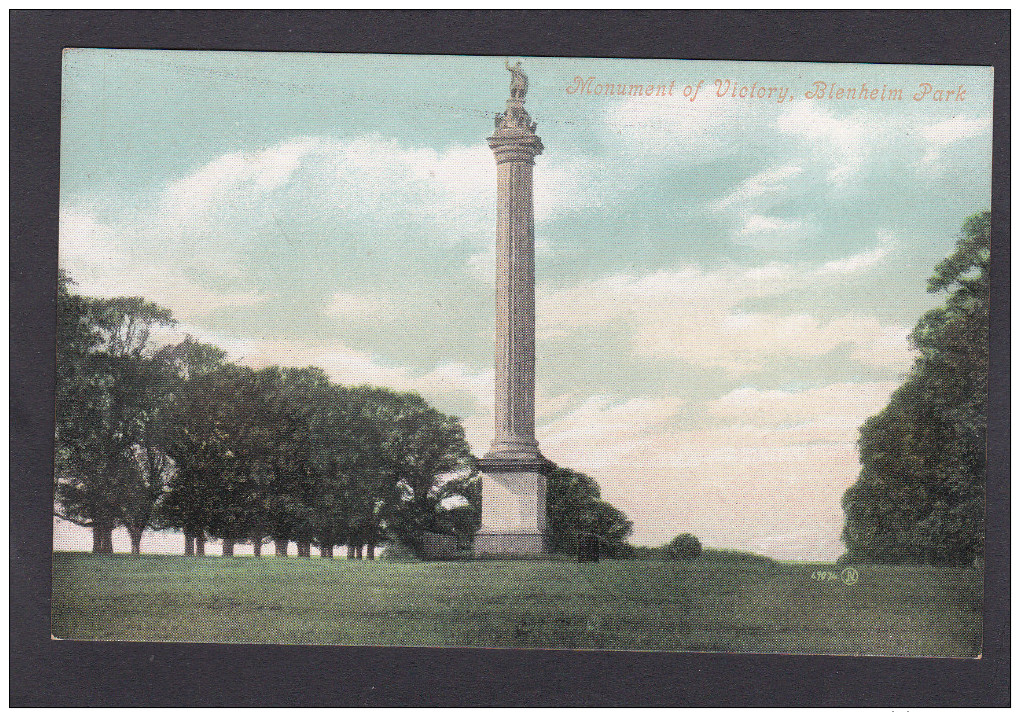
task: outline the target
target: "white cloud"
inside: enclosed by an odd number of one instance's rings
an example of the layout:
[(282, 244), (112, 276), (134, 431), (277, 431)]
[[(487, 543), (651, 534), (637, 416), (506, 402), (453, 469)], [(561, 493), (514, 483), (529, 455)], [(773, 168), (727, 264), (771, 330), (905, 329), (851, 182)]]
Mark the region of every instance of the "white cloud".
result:
[(817, 271), (817, 275), (851, 275), (865, 270), (879, 263), (892, 252), (895, 242), (894, 236), (887, 231), (881, 230), (878, 233), (879, 245), (874, 249), (824, 263)]
[(472, 255), (467, 260), (468, 268), (472, 275), (483, 280), (492, 282), (495, 280), (496, 270), (495, 250), (494, 247), (492, 249)]
[(870, 343), (858, 344), (852, 352), (851, 356), (863, 362), (898, 370), (903, 371), (908, 368), (916, 355), (910, 351), (908, 337), (911, 329), (899, 326), (893, 325), (881, 328)]
[[(541, 428), (540, 439), (544, 452), (558, 463), (589, 473), (598, 480), (607, 499), (627, 511), (637, 523), (634, 542), (662, 543), (681, 531), (692, 531), (710, 546), (746, 548), (781, 558), (833, 559), (843, 551), (839, 539), (842, 523), (840, 496), (856, 477), (859, 468), (854, 444), (861, 422), (882, 408), (896, 385), (893, 381), (867, 383), (840, 383), (798, 392), (739, 388), (705, 405), (641, 398), (619, 401), (603, 396), (592, 398)], [(676, 423), (686, 408), (705, 409), (720, 422), (718, 426), (691, 430)]]
[(313, 138), (288, 141), (257, 152), (246, 151), (223, 155), (169, 186), (166, 190), (163, 200), (168, 211), (177, 213), (181, 220), (197, 220), (206, 217), (207, 213), (232, 192), (244, 191), (264, 195), (279, 187), (289, 179), (305, 156), (319, 148), (321, 142)]
[(926, 126), (921, 131), (921, 135), (926, 143), (924, 154), (921, 159), (921, 164), (931, 164), (939, 160), (948, 146), (959, 141), (990, 132), (992, 123), (990, 117), (973, 118), (962, 115)]
[[(202, 257), (193, 253), (178, 261), (155, 254), (138, 256), (136, 250), (139, 242), (159, 239), (150, 233), (151, 227), (129, 222), (106, 224), (99, 221), (93, 211), (80, 206), (61, 209), (59, 220), (59, 262), (77, 282), (77, 290), (84, 294), (99, 297), (140, 295), (171, 309), (177, 318), (193, 318), (225, 308), (251, 306), (263, 302), (269, 296), (250, 289), (214, 291), (197, 283), (188, 276), (188, 266)], [(227, 266), (220, 266), (221, 273)]]
[(778, 250), (801, 241), (817, 232), (817, 227), (804, 220), (787, 220), (765, 214), (769, 210), (782, 203), (794, 182), (804, 183), (804, 168), (794, 164), (787, 164), (764, 170), (742, 182), (722, 199), (710, 206), (713, 211), (731, 214), (737, 221), (731, 233), (735, 242), (762, 251)]
[(794, 221), (786, 221), (776, 218), (772, 218), (760, 215), (751, 215), (745, 222), (744, 226), (740, 229), (739, 234), (744, 236), (764, 233), (787, 232), (792, 232), (800, 229), (801, 223)]
[(336, 292), (330, 298), (328, 302), (323, 308), (323, 313), (329, 316), (340, 317), (350, 320), (357, 319), (377, 318), (390, 312), (391, 306), (384, 300), (378, 297), (344, 292)]
[[(786, 293), (812, 275), (777, 262), (753, 269), (726, 268), (710, 271), (691, 266), (674, 271), (660, 271), (639, 276), (618, 274), (561, 288), (539, 290), (538, 331), (551, 337), (583, 332), (596, 324), (615, 325), (629, 332), (632, 352), (639, 355), (673, 358), (701, 368), (720, 369), (732, 376), (761, 370), (768, 359), (815, 358), (828, 354), (844, 344), (853, 348), (853, 357), (870, 365), (889, 367), (894, 360), (888, 325), (871, 318), (851, 315), (825, 319), (806, 313), (779, 313), (749, 310), (740, 306), (745, 300)], [(898, 363), (909, 363), (909, 352), (904, 339)]]
[(803, 174), (804, 169), (797, 165), (789, 164), (765, 170), (744, 181), (732, 192), (716, 204), (716, 209), (721, 210), (762, 198), (769, 198), (779, 196), (789, 192), (789, 180)]
[(840, 118), (808, 101), (797, 101), (782, 112), (775, 122), (779, 132), (800, 138), (806, 143), (816, 158), (820, 159), (828, 165), (826, 176), (831, 183), (842, 183), (859, 171), (869, 157), (876, 143), (886, 139), (890, 127), (871, 114), (860, 112), (845, 118)]
[[(156, 299), (188, 318), (226, 306), (252, 304), (264, 298), (238, 286), (246, 281), (245, 262), (262, 241), (271, 243), (283, 261), (316, 260), (324, 250), (342, 250), (333, 242), (351, 233), (370, 233), (370, 240), (383, 249), (388, 245), (429, 247), (433, 242), (465, 243), (490, 251), (494, 233), (496, 165), (487, 145), (455, 146), (442, 152), (369, 135), (345, 141), (320, 137), (295, 138), (258, 151), (243, 151), (220, 156), (168, 185), (154, 200), (141, 201), (111, 214), (83, 201), (61, 207), (61, 262), (87, 290), (102, 292), (128, 284), (138, 294)], [(534, 188), (537, 224), (601, 204), (603, 187), (597, 167), (587, 158), (558, 155), (540, 158)], [(484, 274), (489, 270), (474, 257), (465, 268)], [(537, 249), (553, 253), (547, 241), (539, 240)]]
[(735, 242), (749, 246), (756, 250), (766, 252), (785, 248), (803, 240), (814, 230), (803, 221), (795, 220), (788, 220), (757, 214), (745, 214), (742, 226), (733, 232)]
[(745, 132), (737, 127), (759, 125), (766, 110), (753, 103), (718, 97), (704, 85), (693, 103), (679, 94), (651, 99), (637, 97), (604, 102), (603, 119), (606, 130), (618, 138), (624, 152), (651, 158), (682, 158), (695, 162), (707, 162), (718, 158), (718, 153), (736, 145), (743, 139)]
[(835, 383), (812, 389), (795, 392), (780, 390), (763, 390), (747, 387), (737, 388), (709, 403), (705, 409), (714, 416), (725, 419), (738, 420), (750, 427), (765, 427), (788, 426), (809, 423), (835, 423), (842, 433), (848, 426), (852, 430), (859, 426), (863, 418), (880, 410), (887, 401), (890, 394), (899, 385), (894, 380), (862, 383)]

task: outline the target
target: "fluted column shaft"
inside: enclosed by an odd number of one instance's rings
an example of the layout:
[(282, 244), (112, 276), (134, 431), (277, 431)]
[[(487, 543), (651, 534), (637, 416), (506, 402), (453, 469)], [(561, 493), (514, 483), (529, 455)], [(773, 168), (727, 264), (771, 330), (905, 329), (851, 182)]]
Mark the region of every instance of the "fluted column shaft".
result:
[(540, 457), (535, 436), (535, 267), (533, 189), (532, 182), (534, 157), (542, 151), (541, 140), (530, 131), (499, 131), (488, 140), (497, 164), (496, 325), (495, 373), (495, 437), (488, 457), (523, 459), (535, 459)]

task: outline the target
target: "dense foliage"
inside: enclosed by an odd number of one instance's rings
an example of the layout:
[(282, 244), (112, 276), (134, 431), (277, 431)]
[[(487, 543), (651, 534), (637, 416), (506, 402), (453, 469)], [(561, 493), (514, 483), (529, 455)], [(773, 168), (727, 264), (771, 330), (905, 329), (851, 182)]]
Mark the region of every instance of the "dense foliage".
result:
[(846, 522), (843, 534), (848, 559), (892, 563), (906, 562), (955, 565), (970, 564), (983, 553), (988, 355), (990, 213), (984, 212), (966, 220), (953, 254), (939, 263), (928, 283), (928, 292), (947, 292), (946, 304), (923, 315), (910, 336), (913, 347), (919, 352), (907, 381), (893, 393), (888, 406), (861, 426), (859, 442), (861, 475), (843, 497)]
[(547, 530), (553, 550), (574, 555), (577, 551), (578, 537), (582, 535), (593, 535), (598, 538), (601, 551), (605, 555), (617, 557), (630, 555), (630, 545), (625, 541), (632, 531), (633, 526), (624, 513), (601, 499), (601, 491), (597, 482), (591, 477), (567, 468), (557, 468), (548, 476), (547, 489)]
[(112, 551), (111, 531), (118, 525), (126, 525), (135, 543), (155, 515), (155, 501), (163, 491), (164, 464), (152, 450), (153, 424), (171, 396), (171, 377), (165, 360), (152, 357), (148, 341), (153, 329), (174, 324), (170, 312), (139, 298), (94, 299), (71, 293), (72, 280), (61, 271), (58, 284), (55, 451), (57, 514), (75, 523), (92, 528), (96, 551)]
[(425, 532), (462, 533), (476, 524), (477, 517), (464, 506), (477, 487), (473, 460), (458, 419), (436, 411), (420, 395), (364, 386), (349, 389), (335, 384), (320, 369), (270, 367), (257, 370), (224, 361), (224, 351), (190, 338), (156, 348), (149, 338), (156, 330), (175, 324), (169, 311), (138, 298), (97, 299), (74, 293), (72, 280), (61, 272), (58, 294), (58, 323), (55, 515), (94, 530), (94, 552), (112, 552), (112, 530), (127, 527), (136, 553), (144, 530), (165, 527), (184, 531), (190, 554), (208, 537), (222, 539), (228, 555), (237, 541), (251, 541), (259, 552), (265, 540), (275, 540), (281, 553), (290, 541), (297, 542), (299, 554), (307, 555), (313, 543), (328, 557), (336, 545), (346, 545), (350, 555), (372, 554), (382, 540), (398, 541), (419, 552)]
[[(307, 555), (314, 543), (326, 557), (343, 544), (351, 555), (373, 557), (376, 546), (387, 541), (421, 557), (428, 533), (453, 534), (466, 544), (480, 525), (481, 483), (459, 419), (434, 410), (420, 395), (370, 386), (346, 387), (332, 383), (321, 369), (267, 367), (258, 370), (225, 361), (224, 351), (189, 337), (157, 347), (150, 335), (175, 323), (168, 311), (138, 298), (97, 299), (75, 294), (72, 281), (62, 272), (58, 297), (58, 334), (55, 514), (94, 531), (94, 552), (112, 552), (111, 532), (120, 525), (128, 528), (136, 554), (145, 529), (170, 528), (185, 532), (186, 553), (203, 553), (206, 537), (223, 540), (223, 554), (231, 554), (236, 542), (251, 542), (257, 554), (265, 542), (274, 541), (279, 554), (296, 541), (299, 555)], [(626, 555), (631, 524), (622, 513), (601, 499), (598, 483), (581, 473), (559, 468), (548, 481), (548, 530), (557, 550), (574, 553), (579, 534), (596, 534), (606, 555)], [(169, 329), (158, 341), (169, 341)]]
[(663, 547), (663, 552), (666, 558), (677, 560), (688, 560), (696, 558), (702, 554), (702, 546), (699, 540), (694, 535), (687, 533), (681, 533)]

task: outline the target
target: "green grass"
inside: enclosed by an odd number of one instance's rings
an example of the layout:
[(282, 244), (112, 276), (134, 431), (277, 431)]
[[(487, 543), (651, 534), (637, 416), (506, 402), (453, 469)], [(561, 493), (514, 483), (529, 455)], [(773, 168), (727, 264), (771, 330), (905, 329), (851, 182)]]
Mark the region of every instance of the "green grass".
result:
[(721, 651), (973, 657), (981, 652), (981, 575), (978, 570), (904, 566), (860, 566), (857, 584), (811, 580), (812, 571), (840, 571), (832, 564), (780, 564), (761, 558), (707, 554), (694, 562), (643, 561), (563, 562), (416, 562), (301, 559), (102, 555), (54, 553), (52, 632), (58, 638), (92, 640), (248, 642), (255, 643)]

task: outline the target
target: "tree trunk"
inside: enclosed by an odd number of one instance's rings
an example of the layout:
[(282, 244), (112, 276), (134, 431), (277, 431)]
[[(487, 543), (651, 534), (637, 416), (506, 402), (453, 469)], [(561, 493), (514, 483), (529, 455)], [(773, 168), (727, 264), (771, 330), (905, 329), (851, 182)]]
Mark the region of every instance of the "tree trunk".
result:
[(320, 554), (321, 558), (326, 558), (333, 559), (333, 545), (320, 545)]
[(93, 553), (97, 553), (106, 554), (113, 553), (112, 538), (112, 527), (104, 525), (92, 525), (93, 539)]
[(195, 537), (191, 534), (185, 533), (185, 556), (195, 556)]
[(349, 542), (346, 545), (346, 559), (355, 559), (354, 550), (354, 545)]
[(140, 555), (140, 544), (144, 531), (144, 527), (130, 526), (129, 525), (128, 530), (131, 542), (131, 551), (132, 555)]
[(234, 554), (235, 538), (224, 538), (222, 542), (222, 556), (227, 557), (232, 557)]
[(253, 553), (255, 557), (261, 557), (262, 541), (261, 536), (253, 540)]
[(288, 554), (288, 549), (289, 541), (285, 539), (274, 539), (275, 547), (275, 552), (276, 556), (281, 556), (286, 557)]
[(297, 555), (300, 557), (310, 557), (310, 543), (306, 542), (297, 542)]
[(375, 560), (375, 544), (369, 543), (366, 547), (366, 554), (368, 560)]
[(205, 547), (206, 539), (203, 533), (195, 536), (195, 556), (205, 556)]
[(355, 547), (355, 558), (359, 560), (363, 559), (363, 546), (359, 544), (359, 545)]

